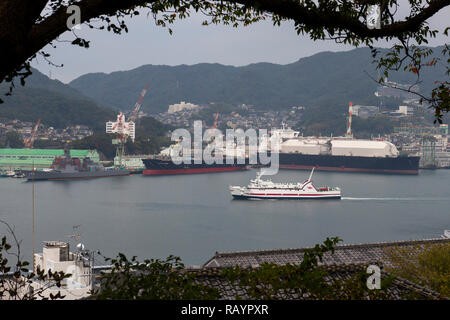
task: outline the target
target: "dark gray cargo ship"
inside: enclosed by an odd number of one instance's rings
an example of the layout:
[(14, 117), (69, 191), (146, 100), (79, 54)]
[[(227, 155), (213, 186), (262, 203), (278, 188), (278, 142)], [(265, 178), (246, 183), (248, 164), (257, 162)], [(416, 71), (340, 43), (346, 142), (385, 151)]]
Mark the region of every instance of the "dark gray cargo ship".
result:
[(81, 160), (78, 158), (72, 158), (68, 149), (65, 149), (64, 156), (58, 157), (55, 158), (50, 169), (42, 171), (31, 171), (25, 172), (25, 176), (28, 181), (51, 180), (69, 180), (88, 179), (108, 177), (124, 176), (132, 174), (129, 170), (112, 168), (106, 168), (98, 164), (94, 163), (91, 159), (87, 158)]
[(279, 153), (279, 167), (283, 169), (290, 169), (309, 170), (314, 167), (316, 170), (331, 171), (354, 172), (381, 173), (390, 174), (400, 174), (415, 175), (419, 174), (419, 163), (420, 157), (403, 156), (388, 158), (390, 157), (368, 157), (346, 156), (320, 155), (314, 155), (290, 153)]

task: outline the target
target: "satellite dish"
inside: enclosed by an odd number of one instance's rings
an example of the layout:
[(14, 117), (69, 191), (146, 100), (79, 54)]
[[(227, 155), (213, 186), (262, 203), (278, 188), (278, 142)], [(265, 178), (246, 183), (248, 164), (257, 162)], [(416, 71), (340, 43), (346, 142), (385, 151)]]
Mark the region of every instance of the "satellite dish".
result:
[(85, 248), (85, 246), (81, 243), (80, 243), (76, 246), (79, 251), (83, 251)]

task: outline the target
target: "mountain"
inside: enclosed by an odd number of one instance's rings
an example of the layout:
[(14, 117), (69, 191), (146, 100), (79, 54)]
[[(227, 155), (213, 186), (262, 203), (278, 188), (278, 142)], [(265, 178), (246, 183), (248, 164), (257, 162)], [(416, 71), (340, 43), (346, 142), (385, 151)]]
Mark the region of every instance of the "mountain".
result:
[[(17, 84), (11, 96), (2, 96), (4, 103), (0, 105), (0, 118), (16, 119), (35, 122), (39, 117), (44, 125), (51, 126), (58, 128), (63, 128), (67, 126), (79, 124), (86, 125), (96, 130), (104, 130), (104, 126), (106, 121), (115, 119), (116, 113), (114, 110), (100, 107), (93, 99), (85, 96), (77, 90), (57, 80), (53, 80), (33, 68), (33, 74), (27, 78), (25, 88)], [(4, 83), (0, 85), (0, 93), (6, 93), (9, 85)]]
[[(183, 101), (199, 104), (206, 104), (212, 102), (221, 102), (235, 105), (243, 103), (253, 105), (261, 109), (280, 109), (300, 105), (316, 109), (328, 105), (341, 112), (347, 109), (348, 102), (378, 104), (374, 93), (378, 84), (367, 75), (367, 72), (377, 79), (378, 77), (370, 50), (366, 48), (358, 48), (344, 52), (322, 52), (286, 65), (280, 65), (268, 63), (258, 63), (240, 67), (211, 64), (182, 65), (178, 66), (146, 65), (132, 70), (109, 73), (93, 73), (84, 75), (72, 81), (70, 86), (105, 106), (124, 110), (131, 109), (145, 84), (150, 81), (150, 88), (143, 104), (143, 110), (149, 113), (155, 113), (166, 111), (169, 105)], [(426, 92), (432, 89), (434, 80), (444, 79), (444, 68), (436, 67), (425, 71), (422, 75), (421, 91)], [(390, 80), (405, 83), (414, 83), (414, 77), (408, 71), (390, 75)], [(433, 48), (436, 52), (440, 52), (439, 48)]]

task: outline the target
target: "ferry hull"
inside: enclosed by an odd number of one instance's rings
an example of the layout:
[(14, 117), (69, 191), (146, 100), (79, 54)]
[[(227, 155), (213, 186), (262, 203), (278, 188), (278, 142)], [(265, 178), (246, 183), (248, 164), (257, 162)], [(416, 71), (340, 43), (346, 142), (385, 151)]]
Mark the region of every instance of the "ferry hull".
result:
[[(230, 186), (230, 192), (234, 199), (288, 199), (292, 200), (311, 199), (341, 199), (341, 193), (340, 189), (331, 190), (327, 191), (318, 191), (313, 188), (311, 188), (315, 191), (295, 190), (291, 189), (289, 190), (283, 191), (275, 189), (258, 189), (246, 188), (235, 186)], [(307, 190), (312, 190), (308, 188)]]
[(250, 181), (250, 183), (247, 187), (237, 186), (230, 186), (229, 190), (232, 196), (236, 199), (294, 199), (298, 200), (305, 199), (341, 199), (341, 189), (337, 187), (328, 187), (328, 186), (317, 188), (313, 185), (312, 178), (314, 167), (311, 171), (309, 178), (302, 183), (275, 183), (270, 180), (262, 180), (261, 177), (264, 173), (260, 172), (258, 173), (256, 179)]
[(336, 200), (337, 199), (341, 199), (341, 195), (327, 195), (329, 196), (321, 195), (315, 196), (311, 195), (297, 196), (281, 196), (259, 195), (234, 195), (235, 194), (232, 195), (234, 199), (243, 200), (267, 199), (281, 199), (286, 200), (284, 199), (293, 200), (309, 200), (313, 199), (315, 200), (332, 199)]

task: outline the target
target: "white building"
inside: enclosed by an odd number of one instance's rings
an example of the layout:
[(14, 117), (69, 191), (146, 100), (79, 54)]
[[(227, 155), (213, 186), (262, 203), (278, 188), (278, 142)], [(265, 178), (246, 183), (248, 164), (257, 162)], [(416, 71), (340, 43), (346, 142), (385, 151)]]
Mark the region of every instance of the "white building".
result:
[(168, 111), (169, 115), (170, 114), (178, 112), (185, 110), (192, 110), (198, 108), (199, 108), (199, 106), (191, 103), (187, 103), (184, 101), (182, 101), (178, 104), (174, 104), (169, 106)]
[(352, 108), (353, 115), (362, 118), (366, 119), (372, 116), (374, 116), (378, 114), (379, 112), (379, 107), (375, 106), (355, 105), (353, 105)]
[(118, 167), (119, 166), (121, 165), (127, 169), (132, 170), (140, 170), (145, 168), (144, 164), (142, 160), (143, 159), (149, 157), (146, 155), (130, 155), (126, 156), (123, 156), (121, 160), (122, 160), (122, 164), (120, 164), (120, 157), (116, 156), (114, 159), (114, 166)]
[(398, 107), (400, 108), (397, 111), (397, 112), (402, 114), (406, 116), (413, 115), (414, 109), (414, 108), (409, 106), (403, 105)]
[(56, 285), (50, 286), (46, 283), (41, 283), (35, 280), (31, 285), (35, 290), (44, 287), (49, 288), (44, 291), (44, 296), (54, 295), (59, 292), (67, 299), (81, 299), (89, 296), (93, 287), (92, 283), (93, 279), (92, 271), (93, 263), (93, 257), (92, 252), (85, 250), (82, 244), (78, 244), (76, 253), (70, 252), (68, 243), (57, 241), (48, 241), (44, 243), (43, 252), (34, 254), (34, 270), (36, 273), (37, 268), (46, 272), (50, 269), (53, 273), (62, 271), (66, 274), (72, 274), (69, 278), (63, 280), (60, 289)]

